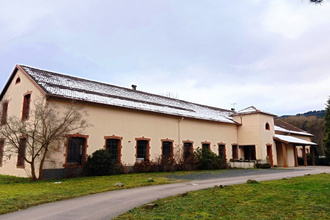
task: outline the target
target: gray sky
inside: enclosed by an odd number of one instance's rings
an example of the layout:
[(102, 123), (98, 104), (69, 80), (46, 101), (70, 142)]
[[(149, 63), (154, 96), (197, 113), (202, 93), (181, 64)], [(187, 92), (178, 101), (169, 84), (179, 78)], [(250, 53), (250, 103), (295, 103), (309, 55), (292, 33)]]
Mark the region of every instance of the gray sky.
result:
[(16, 64), (23, 64), (55, 71), (126, 87), (136, 84), (140, 90), (157, 94), (171, 94), (185, 100), (228, 109), (235, 103), (238, 110), (253, 105), (262, 110), (279, 115), (301, 113), (306, 111), (323, 109), (330, 94), (330, 2), (327, 1), (321, 5), (310, 4), (307, 0), (237, 0), (233, 1), (223, 0), (180, 0), (168, 1), (164, 0), (130, 1), (57, 0), (53, 1), (37, 0), (0, 0), (0, 83), (1, 91)]

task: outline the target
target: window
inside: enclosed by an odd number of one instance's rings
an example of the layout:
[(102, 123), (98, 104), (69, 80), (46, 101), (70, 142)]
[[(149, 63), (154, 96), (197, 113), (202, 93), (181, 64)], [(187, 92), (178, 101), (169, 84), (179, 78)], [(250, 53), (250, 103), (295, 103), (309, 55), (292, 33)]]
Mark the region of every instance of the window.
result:
[(84, 137), (69, 137), (68, 141), (67, 154), (67, 158), (66, 165), (69, 166), (82, 166), (85, 161), (86, 142), (86, 138)]
[(184, 142), (184, 159), (188, 159), (193, 153), (193, 149), (192, 142)]
[(0, 167), (3, 163), (3, 158), (4, 144), (4, 140), (0, 140)]
[(265, 124), (265, 129), (268, 130), (270, 130), (270, 126), (268, 122)]
[(23, 169), (25, 162), (24, 157), (25, 159), (26, 145), (26, 138), (21, 138), (20, 140), (18, 152), (17, 165), (17, 167), (22, 167)]
[(232, 145), (232, 158), (234, 159), (238, 159), (238, 156), (237, 145)]
[(15, 84), (21, 83), (20, 82), (21, 80), (19, 76), (16, 80)]
[(24, 96), (23, 108), (22, 115), (22, 120), (27, 120), (29, 117), (30, 106), (31, 94), (28, 94)]
[(218, 153), (219, 157), (225, 161), (226, 161), (226, 157), (225, 146), (226, 145), (220, 144), (218, 146)]
[(210, 143), (202, 143), (202, 150), (210, 150)]
[(1, 120), (0, 125), (5, 125), (7, 122), (8, 106), (8, 102), (4, 102), (2, 105)]
[(106, 139), (106, 149), (110, 155), (112, 160), (116, 162), (120, 163), (121, 151), (121, 143), (120, 145), (121, 140), (116, 138), (110, 138)]
[(168, 159), (172, 159), (173, 157), (173, 142), (171, 141), (162, 141), (162, 157)]
[(149, 140), (137, 140), (137, 147), (136, 145), (137, 153), (137, 161), (138, 163), (144, 160), (149, 160)]

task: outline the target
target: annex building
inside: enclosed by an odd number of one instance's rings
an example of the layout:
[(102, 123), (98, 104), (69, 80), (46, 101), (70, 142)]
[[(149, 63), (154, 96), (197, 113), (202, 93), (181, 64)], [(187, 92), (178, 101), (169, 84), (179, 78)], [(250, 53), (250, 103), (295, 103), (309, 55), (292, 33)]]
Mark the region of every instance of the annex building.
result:
[[(33, 107), (33, 102), (38, 98), (45, 98), (47, 102), (54, 104), (60, 109), (74, 101), (83, 105), (87, 114), (86, 119), (91, 126), (85, 129), (83, 133), (76, 133), (68, 134), (66, 140), (59, 144), (60, 151), (52, 153), (46, 160), (42, 171), (48, 175), (61, 176), (68, 167), (83, 167), (88, 155), (99, 149), (106, 148), (117, 162), (132, 165), (143, 160), (155, 160), (158, 156), (174, 157), (176, 152), (182, 151), (184, 155), (188, 155), (198, 148), (207, 148), (227, 161), (267, 161), (273, 166), (298, 166), (297, 157), (302, 156), (307, 166), (306, 153), (313, 153), (312, 146), (317, 145), (311, 141), (312, 135), (291, 125), (275, 119), (275, 115), (260, 110), (252, 106), (239, 111), (223, 109), (215, 107), (207, 106), (167, 97), (148, 93), (137, 90), (135, 86), (131, 88), (125, 88), (36, 68), (17, 64), (0, 94), (1, 127), (6, 124), (9, 117), (16, 116), (26, 120), (32, 120), (29, 114)], [(28, 167), (21, 158), (29, 151), (24, 146), (15, 154), (5, 157), (8, 144), (5, 138), (0, 136), (0, 174), (26, 176)]]

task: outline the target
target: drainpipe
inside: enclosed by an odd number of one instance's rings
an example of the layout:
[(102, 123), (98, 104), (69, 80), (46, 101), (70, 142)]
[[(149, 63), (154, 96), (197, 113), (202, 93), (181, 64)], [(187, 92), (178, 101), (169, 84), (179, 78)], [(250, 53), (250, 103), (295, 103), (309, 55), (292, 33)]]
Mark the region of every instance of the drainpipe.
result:
[(183, 117), (179, 119), (178, 122), (178, 146), (180, 146), (181, 141), (180, 126), (181, 121), (184, 120), (184, 117)]

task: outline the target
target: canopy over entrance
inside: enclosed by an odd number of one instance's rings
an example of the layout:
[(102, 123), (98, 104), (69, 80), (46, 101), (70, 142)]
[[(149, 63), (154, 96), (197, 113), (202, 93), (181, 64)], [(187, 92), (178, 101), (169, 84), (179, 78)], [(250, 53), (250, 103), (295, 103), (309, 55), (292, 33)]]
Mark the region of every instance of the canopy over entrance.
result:
[(290, 136), (284, 135), (275, 134), (274, 139), (274, 140), (286, 143), (287, 144), (304, 145), (308, 145), (310, 146), (317, 145), (316, 143), (308, 141), (298, 138)]
[(307, 166), (307, 160), (305, 147), (307, 146), (311, 146), (312, 161), (313, 165), (315, 165), (315, 158), (314, 149), (312, 146), (316, 146), (317, 144), (313, 142), (304, 140), (296, 137), (285, 135), (283, 135), (275, 134), (274, 139), (277, 142), (281, 144), (281, 148), (283, 160), (283, 166), (286, 167), (288, 166), (287, 159), (287, 151), (288, 147), (293, 146), (294, 161), (294, 165), (298, 167), (298, 159), (297, 146), (302, 146), (302, 156), (304, 160), (304, 166)]

